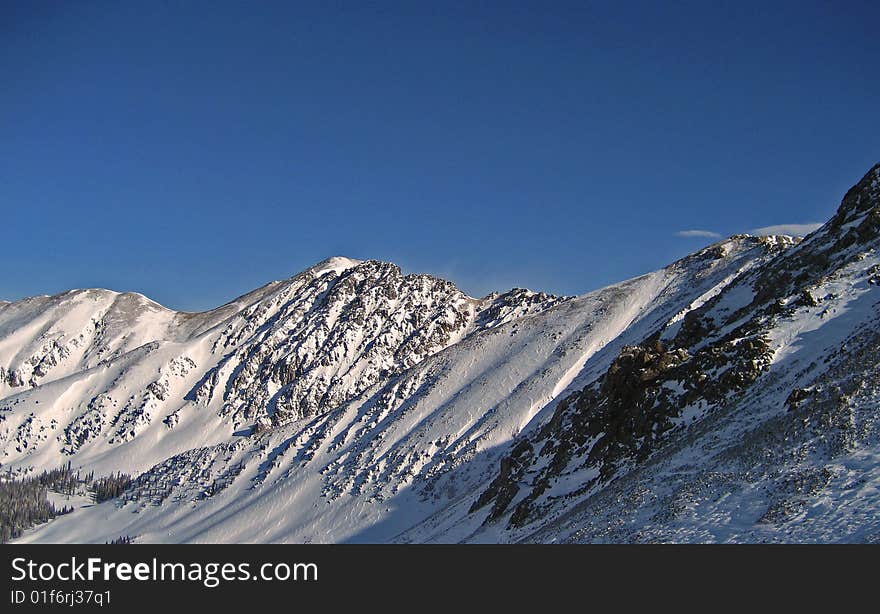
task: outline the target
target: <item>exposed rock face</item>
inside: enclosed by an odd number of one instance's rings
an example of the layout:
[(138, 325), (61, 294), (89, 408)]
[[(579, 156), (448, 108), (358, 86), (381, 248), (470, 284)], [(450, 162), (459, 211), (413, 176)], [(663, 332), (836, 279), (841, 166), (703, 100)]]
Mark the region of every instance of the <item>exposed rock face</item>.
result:
[[(790, 246), (761, 267), (741, 275), (705, 303), (686, 313), (679, 323), (666, 323), (638, 345), (624, 348), (603, 375), (592, 384), (560, 402), (551, 418), (538, 432), (514, 446), (509, 456), (503, 459), (497, 476), (471, 507), (472, 514), (492, 504), (485, 522), (495, 522), (507, 515), (510, 526), (520, 527), (536, 519), (554, 499), (545, 495), (560, 478), (575, 473), (581, 476), (576, 492), (588, 492), (608, 483), (622, 472), (622, 467), (638, 465), (664, 444), (667, 432), (738, 400), (764, 374), (770, 371), (774, 360), (774, 331), (809, 311), (823, 317), (822, 305), (838, 298), (824, 288), (880, 247), (880, 164), (847, 193), (836, 215), (827, 224), (797, 245), (785, 238), (766, 237), (767, 242)], [(795, 388), (785, 402), (793, 410), (802, 407), (811, 392)], [(864, 272), (870, 284), (873, 267)]]
[(478, 328), (487, 328), (496, 327), (522, 317), (542, 312), (572, 297), (558, 297), (541, 292), (535, 292), (525, 289), (517, 288), (502, 294), (496, 293), (491, 294), (480, 301), (477, 323)]
[[(224, 329), (216, 345), (236, 347), (208, 373), (205, 382), (194, 391), (196, 397), (209, 403), (215, 395), (223, 395), (222, 413), (231, 415), (237, 426), (258, 418), (264, 426), (316, 415), (338, 406), (367, 389), (459, 340), (473, 324), (476, 302), (459, 291), (452, 283), (425, 275), (405, 275), (394, 265), (370, 260), (338, 273), (334, 271), (304, 277), (267, 304), (260, 304)], [(273, 314), (269, 317), (260, 313), (260, 309)], [(254, 318), (263, 325), (254, 327)]]

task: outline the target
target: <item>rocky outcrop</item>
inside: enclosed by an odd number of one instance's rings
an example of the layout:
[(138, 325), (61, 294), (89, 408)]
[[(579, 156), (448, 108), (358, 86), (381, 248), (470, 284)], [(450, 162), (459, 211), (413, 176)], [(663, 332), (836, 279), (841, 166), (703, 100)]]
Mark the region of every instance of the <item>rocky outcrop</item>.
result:
[[(329, 272), (300, 281), (295, 291), (281, 295), (272, 306), (274, 314), (213, 368), (194, 394), (208, 404), (216, 395), (222, 395), (222, 413), (231, 417), (237, 425), (256, 420), (264, 427), (316, 415), (333, 408), (457, 341), (467, 332), (474, 319), (475, 301), (461, 293), (452, 283), (425, 275), (403, 275), (396, 265), (369, 260), (341, 272)], [(236, 322), (222, 335), (231, 337), (235, 332)]]
[[(778, 327), (803, 313), (824, 317), (823, 304), (838, 298), (822, 289), (880, 245), (880, 164), (847, 193), (836, 215), (823, 227), (799, 243), (787, 238), (763, 237), (778, 253), (762, 267), (743, 273), (713, 297), (687, 313), (676, 323), (666, 323), (640, 345), (625, 347), (599, 379), (582, 390), (560, 401), (551, 419), (539, 431), (515, 445), (502, 461), (497, 476), (470, 507), (473, 514), (492, 504), (485, 520), (488, 524), (509, 516), (509, 526), (518, 528), (535, 519), (555, 498), (589, 492), (619, 476), (624, 466), (637, 466), (663, 445), (667, 433), (737, 400), (771, 369), (774, 358), (773, 336)], [(790, 391), (785, 404), (793, 412), (813, 393), (800, 388)], [(563, 476), (580, 476), (565, 493), (547, 494)]]

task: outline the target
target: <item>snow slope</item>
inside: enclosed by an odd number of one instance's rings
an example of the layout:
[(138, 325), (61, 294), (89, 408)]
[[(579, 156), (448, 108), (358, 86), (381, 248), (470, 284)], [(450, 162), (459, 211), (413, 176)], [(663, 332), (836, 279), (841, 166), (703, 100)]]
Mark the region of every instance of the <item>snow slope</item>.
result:
[(273, 283), (216, 310), (198, 314), (174, 313), (142, 297), (92, 289), (0, 305), (0, 447), (5, 469), (51, 468), (67, 462), (98, 474), (123, 470), (138, 476), (121, 499), (79, 509), (25, 534), (21, 541), (104, 542), (126, 534), (144, 542), (640, 541), (876, 540), (879, 443), (875, 429), (880, 263), (880, 170), (876, 167), (846, 196), (836, 217), (805, 238), (742, 235), (729, 238), (660, 270), (580, 297), (556, 297), (519, 289), (474, 300), (448, 282), (424, 275), (404, 275), (390, 263), (332, 258), (288, 280)]
[[(175, 328), (174, 341), (152, 342), (103, 366), (5, 398), (2, 406), (23, 421), (17, 426), (6, 418), (8, 466), (53, 466), (68, 455), (85, 470), (141, 472), (142, 487), (120, 514), (113, 505), (97, 506), (87, 514), (96, 519), (94, 540), (103, 541), (110, 533), (138, 533), (143, 539), (313, 541), (388, 538), (478, 486), (491, 474), (502, 452), (520, 432), (541, 421), (540, 415), (578, 379), (591, 378), (622, 344), (687, 308), (699, 294), (773, 254), (777, 246), (772, 242), (740, 236), (655, 273), (577, 298), (559, 298), (518, 290), (477, 301), (456, 293), (446, 282), (419, 278), (419, 284), (439, 288), (446, 313), (462, 314), (452, 333), (435, 344), (426, 336), (419, 340), (417, 357), (384, 379), (365, 380), (361, 369), (351, 396), (304, 415), (264, 425), (256, 435), (236, 415), (236, 392), (245, 390), (257, 413), (266, 401), (253, 402), (254, 392), (272, 391), (272, 374), (290, 346), (302, 347), (301, 322), (297, 307), (316, 290), (301, 282), (280, 286), (226, 319), (198, 316), (214, 326), (200, 325), (186, 338)], [(151, 417), (135, 423), (134, 434), (114, 428), (113, 420), (77, 449), (69, 445), (66, 433), (105, 406), (109, 417), (127, 396), (129, 409), (144, 407)], [(57, 520), (37, 535), (50, 539), (55, 529), (77, 540), (68, 523), (84, 527), (87, 521), (78, 514)], [(325, 351), (347, 367), (351, 362), (345, 350), (354, 346), (366, 320), (346, 340)], [(342, 307), (353, 299), (327, 301), (324, 317), (337, 327)], [(375, 284), (394, 265), (370, 263)], [(332, 325), (324, 323), (309, 349), (315, 351)], [(150, 500), (132, 527), (129, 509)], [(417, 306), (436, 304), (436, 289)], [(200, 391), (222, 388), (227, 394), (200, 395)], [(224, 368), (230, 359), (246, 368)], [(398, 305), (398, 297), (388, 297), (386, 305)], [(340, 293), (327, 290), (319, 286), (327, 298)], [(362, 287), (359, 296), (379, 291)], [(238, 387), (242, 372), (251, 378)], [(295, 314), (285, 322), (277, 313)], [(258, 526), (248, 518), (264, 519)]]

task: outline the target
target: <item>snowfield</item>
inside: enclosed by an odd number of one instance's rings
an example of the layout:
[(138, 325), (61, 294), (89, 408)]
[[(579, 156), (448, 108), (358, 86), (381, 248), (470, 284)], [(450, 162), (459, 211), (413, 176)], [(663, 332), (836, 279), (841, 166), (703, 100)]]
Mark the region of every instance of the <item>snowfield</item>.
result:
[(333, 257), (292, 278), (272, 283), (208, 313), (175, 313), (140, 295), (88, 289), (0, 304), (0, 458), (4, 471), (27, 472), (66, 465), (103, 475), (123, 471), (137, 477), (120, 498), (78, 509), (27, 532), (19, 542), (103, 542), (127, 535), (140, 542), (313, 542), (880, 541), (880, 398), (880, 170), (876, 166), (847, 195), (834, 219), (804, 238), (736, 235), (652, 273), (577, 297), (560, 297), (519, 289), (478, 299), (465, 295), (450, 282), (425, 275), (404, 275), (394, 264)]

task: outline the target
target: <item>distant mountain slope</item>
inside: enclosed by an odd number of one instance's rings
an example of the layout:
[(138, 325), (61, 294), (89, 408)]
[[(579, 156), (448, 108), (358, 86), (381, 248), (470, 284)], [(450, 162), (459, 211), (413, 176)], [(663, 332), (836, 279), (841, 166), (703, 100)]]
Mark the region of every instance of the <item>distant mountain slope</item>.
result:
[[(313, 416), (335, 407), (453, 343), (472, 330), (494, 326), (508, 318), (555, 303), (557, 298), (531, 293), (513, 293), (482, 302), (466, 297), (451, 283), (424, 275), (404, 275), (392, 264), (335, 258), (324, 262), (291, 279), (273, 283), (216, 310), (197, 314), (172, 312), (142, 296), (99, 290), (72, 291), (58, 296), (33, 298), (0, 307), (0, 374), (3, 384), (0, 405), (0, 446), (5, 464), (52, 466), (69, 454), (88, 465), (88, 459), (104, 458), (108, 467), (123, 465), (139, 472), (171, 454), (205, 442), (219, 442), (246, 428), (264, 429), (291, 420)], [(149, 434), (144, 445), (133, 444), (144, 433)]]
[(0, 448), (5, 469), (51, 468), (65, 462), (100, 473), (122, 470), (138, 476), (121, 498), (58, 518), (21, 538), (26, 541), (107, 541), (126, 534), (142, 541), (653, 541), (869, 540), (877, 538), (877, 381), (880, 290), (880, 167), (875, 167), (848, 193), (834, 218), (806, 238), (734, 236), (656, 272), (578, 297), (556, 297), (520, 289), (475, 300), (434, 276), (404, 275), (394, 264), (333, 258), (285, 281), (275, 282), (214, 311), (197, 314), (174, 313), (141, 296), (90, 289), (0, 305)]

